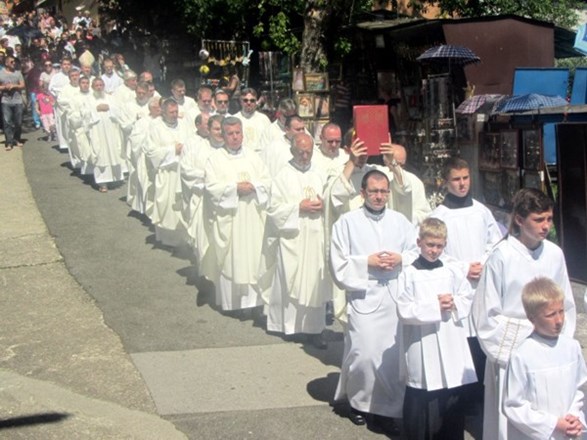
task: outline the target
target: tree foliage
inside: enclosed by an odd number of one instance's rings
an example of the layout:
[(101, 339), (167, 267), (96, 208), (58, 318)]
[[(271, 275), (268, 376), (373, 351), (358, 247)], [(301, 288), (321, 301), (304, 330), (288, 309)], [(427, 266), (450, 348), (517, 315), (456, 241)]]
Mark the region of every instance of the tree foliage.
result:
[(512, 14), (524, 17), (550, 22), (562, 27), (571, 28), (577, 24), (579, 18), (576, 9), (578, 9), (580, 3), (576, 0), (460, 0), (440, 0), (434, 1), (413, 2), (415, 7), (419, 5), (425, 9), (431, 5), (440, 7), (441, 16), (456, 17), (479, 17), (493, 15), (497, 15)]

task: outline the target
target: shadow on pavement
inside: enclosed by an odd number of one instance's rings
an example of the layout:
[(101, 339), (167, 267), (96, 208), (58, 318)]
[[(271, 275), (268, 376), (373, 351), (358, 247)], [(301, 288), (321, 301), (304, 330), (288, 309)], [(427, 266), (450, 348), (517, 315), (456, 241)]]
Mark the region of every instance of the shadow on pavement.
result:
[(5, 419), (0, 419), (0, 430), (5, 429), (9, 429), (19, 427), (35, 425), (52, 423), (56, 423), (66, 419), (71, 415), (64, 413), (43, 413), (41, 414), (36, 414)]

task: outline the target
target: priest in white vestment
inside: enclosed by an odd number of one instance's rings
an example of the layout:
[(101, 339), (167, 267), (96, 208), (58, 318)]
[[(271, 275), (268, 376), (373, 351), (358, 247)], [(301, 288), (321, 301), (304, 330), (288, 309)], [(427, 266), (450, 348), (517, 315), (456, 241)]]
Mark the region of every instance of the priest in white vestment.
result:
[(150, 127), (146, 155), (155, 171), (155, 190), (153, 208), (151, 219), (155, 227), (156, 239), (166, 246), (179, 246), (185, 242), (185, 230), (181, 216), (182, 203), (180, 178), (179, 173), (179, 162), (183, 146), (192, 135), (185, 121), (178, 118), (178, 105), (173, 98), (169, 98), (163, 102), (161, 109), (162, 113), (161, 119), (157, 118)]
[(347, 311), (348, 327), (345, 337), (345, 346), (339, 381), (334, 400), (348, 399), (351, 407), (350, 419), (356, 424), (365, 424), (365, 414), (374, 414), (376, 423), (389, 433), (398, 432), (390, 418), (401, 418), (405, 384), (399, 375), (401, 360), (399, 338), (397, 333), (399, 324), (396, 306), (393, 297), (397, 294), (398, 280), (403, 264), (410, 264), (417, 250), (414, 226), (402, 215), (386, 208), (391, 186), (387, 176), (379, 170), (372, 170), (364, 176), (361, 186), (364, 205), (345, 214), (335, 223), (333, 229), (330, 255), (333, 274), (337, 282), (346, 290), (348, 301)]
[(56, 100), (56, 103), (60, 110), (62, 117), (62, 135), (66, 141), (68, 146), (68, 152), (70, 160), (70, 163), (73, 169), (81, 169), (81, 163), (79, 149), (73, 138), (73, 131), (70, 125), (70, 120), (72, 113), (72, 104), (79, 92), (79, 86), (80, 72), (76, 69), (71, 69), (68, 74), (69, 83), (62, 88)]
[(268, 240), (277, 239), (276, 243), (267, 243), (264, 258), (269, 262), (271, 277), (271, 286), (263, 297), (267, 302), (267, 330), (288, 335), (302, 334), (309, 335), (314, 346), (323, 350), (328, 346), (322, 337), (325, 326), (325, 303), (330, 300), (330, 287), (332, 283), (329, 277), (324, 255), (325, 240), (323, 203), (325, 176), (312, 168), (313, 139), (307, 134), (301, 133), (294, 136), (291, 146), (292, 159), (277, 175), (273, 182), (271, 201), (268, 211)]
[(261, 151), (261, 137), (271, 124), (271, 122), (267, 116), (257, 110), (257, 91), (251, 88), (246, 88), (241, 93), (240, 101), (241, 105), (241, 110), (233, 116), (241, 120), (243, 127), (243, 144), (248, 148), (250, 148), (257, 152)]
[(64, 57), (61, 62), (61, 70), (52, 76), (48, 86), (49, 91), (56, 99), (54, 108), (56, 129), (60, 150), (64, 150), (68, 149), (66, 133), (63, 132), (63, 122), (64, 114), (57, 102), (57, 100), (62, 89), (69, 84), (69, 72), (72, 67), (72, 62), (70, 58)]
[(90, 142), (89, 133), (92, 123), (92, 112), (93, 92), (90, 87), (90, 79), (82, 75), (79, 80), (79, 91), (72, 100), (68, 112), (68, 123), (71, 135), (70, 140), (70, 150), (78, 156), (80, 161), (80, 174), (85, 175), (93, 175), (93, 169), (95, 161), (95, 157)]
[[(194, 254), (199, 260), (200, 250), (203, 255), (206, 251), (208, 246), (207, 235), (203, 218), (205, 168), (208, 159), (213, 152), (224, 144), (221, 133), (221, 126), (222, 116), (210, 116), (206, 113), (200, 113), (196, 118), (196, 123), (199, 131), (186, 142), (182, 151), (180, 162), (180, 174), (182, 190), (183, 207), (182, 212), (184, 223), (186, 227), (188, 243), (192, 248)], [(214, 138), (210, 140), (210, 131), (209, 126), (214, 124)], [(220, 143), (217, 139), (220, 134)], [(217, 146), (212, 147), (211, 142)]]
[[(141, 117), (132, 125), (132, 129), (128, 137), (128, 145), (130, 160), (133, 165), (134, 173), (129, 173), (129, 180), (128, 185), (135, 184), (134, 196), (130, 199), (130, 205), (132, 209), (151, 218), (153, 208), (154, 196), (154, 187), (155, 171), (146, 156), (148, 137), (150, 127), (161, 114), (161, 108), (159, 102), (160, 98), (150, 98), (147, 105), (150, 113), (145, 117)], [(127, 193), (127, 204), (129, 202)]]
[(342, 142), (342, 133), (339, 125), (332, 123), (328, 123), (322, 127), (320, 135), (320, 144), (315, 148), (312, 160), (312, 166), (320, 170), (326, 175), (328, 179), (339, 176), (342, 172), (349, 158), (348, 152), (341, 148)]
[[(141, 202), (135, 200), (139, 191), (139, 178), (137, 172), (137, 166), (136, 162), (138, 158), (131, 150), (129, 137), (134, 127), (139, 120), (149, 115), (149, 108), (148, 85), (144, 83), (135, 85), (132, 98), (122, 101), (118, 100), (121, 107), (121, 122), (123, 149), (122, 155), (126, 163), (128, 171), (128, 177), (126, 203), (134, 210), (141, 211)], [(131, 71), (126, 71), (125, 75)]]
[(206, 165), (205, 186), (206, 194), (210, 209), (209, 215), (212, 220), (209, 249), (202, 262), (202, 274), (215, 282), (216, 289), (216, 302), (224, 311), (247, 309), (261, 305), (261, 299), (254, 288), (258, 280), (266, 215), (266, 209), (270, 194), (271, 180), (265, 165), (255, 152), (243, 146), (242, 122), (237, 118), (229, 117), (222, 120), (222, 125), (225, 147), (214, 152), (209, 158)]
[(195, 115), (199, 113), (196, 101), (192, 98), (186, 95), (186, 86), (184, 81), (180, 79), (176, 79), (171, 82), (171, 95), (178, 105), (178, 118), (186, 120), (185, 124), (191, 128), (193, 128)]
[(275, 177), (283, 167), (288, 164), (292, 157), (290, 149), (291, 145), (291, 141), (296, 134), (305, 133), (305, 121), (297, 115), (287, 116), (285, 123), (285, 130), (283, 134), (264, 146), (260, 154), (268, 169), (271, 176)]
[(487, 357), (485, 373), (485, 397), (483, 435), (484, 440), (507, 440), (507, 420), (503, 413), (501, 403), (505, 370), (509, 362), (511, 354), (517, 349), (521, 342), (531, 334), (533, 328), (525, 313), (521, 299), (522, 288), (536, 277), (549, 277), (564, 291), (565, 324), (562, 333), (573, 338), (576, 324), (576, 310), (564, 256), (560, 247), (545, 239), (552, 225), (553, 202), (539, 190), (527, 188), (519, 191), (513, 198), (512, 222), (508, 236), (497, 245), (486, 262), (476, 291), (472, 309), (473, 320), (480, 344)]
[(285, 126), (286, 118), (297, 114), (297, 104), (292, 98), (284, 98), (279, 101), (276, 113), (276, 118), (267, 128), (262, 134), (258, 142), (258, 152), (264, 150), (266, 146), (276, 141), (280, 141), (285, 133), (286, 128)]
[(123, 181), (126, 167), (121, 155), (122, 147), (122, 137), (119, 122), (120, 109), (116, 107), (115, 100), (104, 92), (104, 83), (101, 78), (95, 78), (92, 84), (93, 93), (91, 99), (91, 117), (92, 125), (89, 132), (89, 138), (95, 160), (93, 170), (95, 182), (100, 192), (108, 192), (108, 183)]
[(411, 190), (409, 193), (398, 192), (395, 196), (393, 201), (394, 209), (403, 214), (417, 226), (426, 218), (429, 216), (432, 210), (426, 196), (425, 186), (421, 180), (414, 174), (405, 169), (407, 158), (406, 148), (399, 144), (394, 144), (394, 155), (393, 159), (402, 170), (407, 183)]

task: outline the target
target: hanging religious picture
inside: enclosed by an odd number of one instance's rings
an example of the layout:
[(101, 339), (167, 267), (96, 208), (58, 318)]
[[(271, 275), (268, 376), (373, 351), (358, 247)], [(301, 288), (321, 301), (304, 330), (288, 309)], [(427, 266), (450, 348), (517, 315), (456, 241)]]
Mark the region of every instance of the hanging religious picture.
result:
[(304, 94), (297, 94), (298, 113), (300, 117), (314, 117), (314, 98), (313, 94), (309, 94), (304, 93)]
[(304, 70), (301, 68), (295, 68), (293, 74), (292, 90), (294, 91), (298, 91), (300, 92), (305, 90), (304, 79)]
[(328, 118), (330, 113), (330, 98), (328, 94), (321, 93), (314, 95), (314, 109), (316, 118)]
[(328, 73), (305, 73), (305, 91), (326, 91), (329, 89), (328, 78)]

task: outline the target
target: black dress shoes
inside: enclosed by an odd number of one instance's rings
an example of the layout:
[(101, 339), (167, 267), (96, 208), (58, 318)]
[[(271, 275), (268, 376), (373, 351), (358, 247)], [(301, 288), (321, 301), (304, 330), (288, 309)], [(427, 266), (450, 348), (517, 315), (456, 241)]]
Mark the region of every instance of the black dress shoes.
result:
[(351, 407), (348, 416), (351, 422), (357, 426), (361, 426), (366, 424), (366, 419), (364, 415), (358, 411), (352, 408)]
[(328, 348), (328, 345), (322, 334), (314, 334), (310, 335), (310, 341), (315, 348), (324, 350)]
[(389, 436), (398, 436), (400, 433), (400, 429), (398, 425), (393, 418), (377, 415), (373, 416), (373, 427), (375, 431), (381, 432)]

